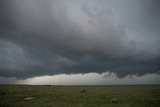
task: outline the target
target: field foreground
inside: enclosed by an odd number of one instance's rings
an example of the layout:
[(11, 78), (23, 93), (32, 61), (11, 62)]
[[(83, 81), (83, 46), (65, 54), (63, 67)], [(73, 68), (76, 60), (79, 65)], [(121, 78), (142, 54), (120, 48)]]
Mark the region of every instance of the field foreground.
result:
[(18, 85), (0, 85), (0, 107), (52, 107), (160, 107), (160, 86), (108, 86), (48, 86), (38, 86)]

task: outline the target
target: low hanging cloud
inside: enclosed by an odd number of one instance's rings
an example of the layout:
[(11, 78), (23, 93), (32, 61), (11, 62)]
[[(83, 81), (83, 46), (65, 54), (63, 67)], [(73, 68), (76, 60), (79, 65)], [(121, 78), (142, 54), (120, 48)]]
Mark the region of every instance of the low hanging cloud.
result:
[(67, 73), (81, 73), (96, 72), (101, 73), (107, 71), (116, 72), (121, 78), (129, 74), (136, 74), (143, 75), (146, 73), (157, 73), (160, 69), (160, 48), (159, 43), (160, 41), (159, 30), (157, 30), (160, 26), (159, 22), (160, 15), (155, 11), (159, 9), (157, 5), (159, 2), (155, 0), (148, 0), (147, 2), (144, 0), (136, 1), (132, 0), (130, 1), (124, 0), (120, 1), (100, 0), (87, 1), (83, 0), (78, 1), (70, 0), (50, 0), (46, 1), (40, 0), (16, 0), (12, 1), (8, 0), (1, 0), (0, 7), (0, 71), (0, 75), (6, 77), (13, 77), (24, 78), (42, 75), (49, 75)]
[(66, 75), (68, 74), (62, 74), (50, 76), (43, 76), (30, 78), (24, 79), (19, 79), (11, 77), (10, 78), (0, 77), (0, 84), (13, 84), (38, 85), (136, 85), (134, 84), (138, 85), (151, 84), (153, 85), (160, 84), (160, 75), (158, 74), (159, 75), (152, 73), (154, 74), (146, 74), (140, 77), (136, 75), (129, 75), (123, 78), (119, 78), (116, 74), (116, 73), (105, 72), (101, 74), (95, 73), (77, 74)]

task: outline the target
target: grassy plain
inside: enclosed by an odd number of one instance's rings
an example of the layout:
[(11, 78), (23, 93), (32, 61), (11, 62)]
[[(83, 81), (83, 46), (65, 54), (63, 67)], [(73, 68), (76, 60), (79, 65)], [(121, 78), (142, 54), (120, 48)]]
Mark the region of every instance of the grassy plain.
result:
[(160, 107), (160, 87), (159, 85), (155, 85), (149, 86), (150, 85), (128, 86), (48, 86), (41, 86), (21, 85), (0, 85), (0, 107)]

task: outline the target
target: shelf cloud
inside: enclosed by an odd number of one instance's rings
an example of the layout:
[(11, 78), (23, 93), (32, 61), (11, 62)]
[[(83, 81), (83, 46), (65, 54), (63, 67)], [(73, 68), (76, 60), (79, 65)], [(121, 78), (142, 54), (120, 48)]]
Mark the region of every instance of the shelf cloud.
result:
[(159, 73), (160, 69), (160, 26), (160, 13), (159, 0), (120, 0), (122, 1), (114, 0), (80, 0), (76, 1), (72, 0), (14, 0), (15, 1), (7, 0), (1, 0), (0, 3), (0, 76), (3, 77), (27, 78), (37, 76), (61, 74), (67, 74), (88, 73), (92, 72), (101, 73), (108, 71), (116, 73), (120, 78), (132, 74), (144, 75), (147, 73)]

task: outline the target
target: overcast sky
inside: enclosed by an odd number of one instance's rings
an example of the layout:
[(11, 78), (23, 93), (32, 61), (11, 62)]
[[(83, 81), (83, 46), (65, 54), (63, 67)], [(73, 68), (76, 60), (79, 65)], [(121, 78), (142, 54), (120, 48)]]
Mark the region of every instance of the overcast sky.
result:
[[(55, 75), (67, 75), (61, 78), (68, 77), (70, 74), (81, 75), (87, 73), (95, 73), (96, 75), (100, 75), (106, 71), (114, 74), (119, 79), (128, 77), (128, 75), (134, 75), (138, 78), (148, 75), (154, 75), (159, 78), (160, 68), (160, 4), (160, 0), (0, 0), (0, 79), (8, 81), (12, 78), (20, 80), (31, 78), (35, 78), (42, 77), (47, 75), (50, 78)], [(155, 80), (151, 83), (160, 83), (159, 79)], [(146, 76), (150, 78), (145, 80), (150, 80), (155, 76)], [(146, 78), (136, 79), (142, 82)], [(98, 81), (97, 84), (101, 84), (99, 79), (94, 79)], [(90, 78), (93, 76), (89, 76), (86, 78)], [(20, 83), (26, 83), (25, 81)], [(110, 84), (115, 82), (105, 84)]]

